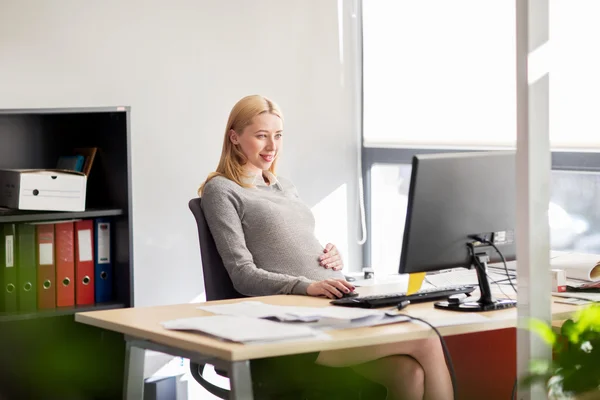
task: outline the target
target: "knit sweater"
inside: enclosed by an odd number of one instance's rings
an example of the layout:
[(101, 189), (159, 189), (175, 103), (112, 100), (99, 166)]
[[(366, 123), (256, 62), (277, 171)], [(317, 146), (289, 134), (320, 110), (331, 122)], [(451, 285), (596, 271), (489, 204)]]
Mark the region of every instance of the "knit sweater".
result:
[(311, 210), (300, 199), (296, 189), (290, 181), (264, 171), (265, 176), (269, 179), (270, 185), (266, 184), (262, 176), (251, 177), (247, 182), (255, 186), (251, 188), (245, 188), (226, 178), (218, 176), (210, 180), (203, 189), (201, 204), (209, 227), (220, 255), (236, 290), (242, 294), (250, 296), (281, 294), (306, 294), (308, 286), (313, 282), (331, 278), (343, 280), (343, 273), (322, 267), (318, 259), (323, 253), (323, 247), (314, 234), (315, 220)]

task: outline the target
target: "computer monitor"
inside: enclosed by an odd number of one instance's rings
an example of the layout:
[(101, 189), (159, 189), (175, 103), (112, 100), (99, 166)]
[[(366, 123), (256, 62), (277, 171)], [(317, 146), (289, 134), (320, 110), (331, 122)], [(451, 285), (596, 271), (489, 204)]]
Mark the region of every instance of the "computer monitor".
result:
[(423, 155), (413, 156), (408, 203), (399, 270), (400, 274), (436, 271), (459, 267), (476, 268), (482, 298), (473, 302), (454, 303), (444, 302), (435, 303), (435, 307), (460, 311), (484, 311), (515, 307), (516, 300), (495, 300), (491, 293), (486, 271), (488, 262), (502, 261), (500, 255), (490, 243), (494, 244), (508, 262), (516, 258), (515, 236), (514, 232), (516, 195), (515, 188), (515, 152), (503, 151)]

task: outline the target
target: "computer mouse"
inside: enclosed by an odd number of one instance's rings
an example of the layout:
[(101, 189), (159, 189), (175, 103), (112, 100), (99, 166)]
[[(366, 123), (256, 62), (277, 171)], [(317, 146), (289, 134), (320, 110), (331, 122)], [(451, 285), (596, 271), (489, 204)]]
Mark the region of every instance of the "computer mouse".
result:
[(343, 293), (343, 296), (340, 298), (350, 298), (359, 296), (360, 295), (356, 292), (351, 292), (347, 293)]

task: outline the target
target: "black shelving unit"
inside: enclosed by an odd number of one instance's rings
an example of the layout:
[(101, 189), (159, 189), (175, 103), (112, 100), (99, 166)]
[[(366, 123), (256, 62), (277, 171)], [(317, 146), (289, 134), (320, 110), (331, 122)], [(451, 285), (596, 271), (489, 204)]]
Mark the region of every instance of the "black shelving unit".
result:
[(82, 212), (49, 212), (0, 209), (0, 223), (21, 223), (111, 217), (114, 223), (112, 246), (114, 298), (111, 302), (84, 306), (62, 307), (34, 312), (0, 313), (0, 398), (81, 398), (112, 399), (121, 397), (125, 350), (123, 336), (74, 322), (74, 314), (78, 312), (133, 307), (132, 206), (131, 198), (130, 125), (130, 109), (126, 106), (100, 108), (0, 110), (0, 168), (21, 169), (37, 168), (54, 169), (59, 156), (69, 154), (76, 148), (94, 147), (99, 148), (87, 183), (86, 210)]
[(53, 212), (33, 211), (11, 210), (4, 210), (0, 209), (0, 224), (8, 223), (54, 221), (76, 219), (89, 219), (101, 217), (121, 216), (127, 213), (122, 209), (87, 209), (86, 211), (78, 212)]

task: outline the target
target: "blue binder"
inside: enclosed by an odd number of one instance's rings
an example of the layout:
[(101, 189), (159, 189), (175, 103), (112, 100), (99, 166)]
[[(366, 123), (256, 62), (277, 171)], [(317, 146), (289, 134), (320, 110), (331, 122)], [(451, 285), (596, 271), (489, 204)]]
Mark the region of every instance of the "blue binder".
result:
[(113, 245), (113, 224), (111, 219), (107, 218), (96, 218), (94, 222), (94, 270), (95, 278), (94, 282), (95, 288), (95, 303), (109, 302), (113, 300), (113, 253), (112, 249)]

